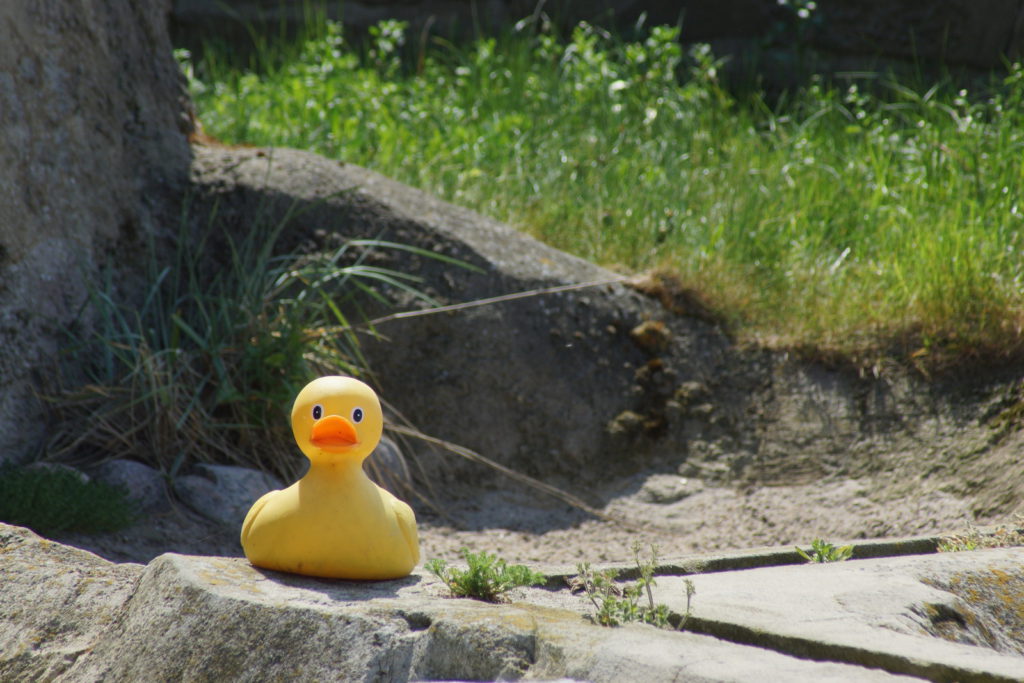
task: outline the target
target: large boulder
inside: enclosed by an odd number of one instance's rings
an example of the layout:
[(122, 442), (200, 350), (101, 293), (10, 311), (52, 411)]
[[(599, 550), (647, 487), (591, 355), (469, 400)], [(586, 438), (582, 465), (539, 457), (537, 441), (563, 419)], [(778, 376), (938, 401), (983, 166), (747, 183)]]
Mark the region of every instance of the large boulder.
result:
[(25, 452), (42, 433), (44, 424), (35, 397), (49, 375), (58, 349), (58, 332), (79, 316), (92, 280), (105, 265), (120, 273), (132, 260), (132, 252), (166, 220), (168, 199), (180, 190), (189, 165), (187, 101), (166, 29), (169, 0), (11, 0), (0, 3), (0, 194), (0, 459)]
[[(455, 304), (554, 287), (567, 289), (445, 312), (379, 322), (376, 327), (381, 336), (364, 335), (364, 350), (383, 396), (414, 424), (433, 435), (469, 447), (505, 465), (564, 484), (595, 484), (659, 458), (680, 461), (696, 428), (709, 440), (736, 430), (725, 413), (744, 413), (744, 405), (721, 406), (720, 412), (670, 402), (683, 385), (698, 385), (741, 369), (744, 383), (756, 380), (720, 328), (699, 316), (677, 314), (655, 299), (624, 285), (623, 277), (545, 245), (504, 225), (353, 165), (294, 150), (236, 149), (196, 146), (193, 175), (197, 207), (216, 204), (218, 219), (227, 231), (241, 230), (257, 219), (275, 222), (290, 214), (295, 216), (281, 238), (280, 249), (324, 249), (340, 240), (371, 237), (402, 243), (464, 260), (469, 269), (424, 257), (380, 250), (373, 263), (420, 275), (423, 289), (442, 303)], [(652, 342), (636, 331), (646, 324), (664, 336)], [(414, 305), (393, 291), (396, 306)], [(618, 418), (626, 412), (636, 416), (635, 424)], [(698, 402), (708, 404), (716, 399), (709, 394)]]
[[(668, 606), (675, 620), (689, 614), (684, 633), (637, 624), (607, 629), (586, 618), (594, 608), (582, 595), (573, 595), (559, 570), (547, 568), (547, 586), (513, 591), (509, 605), (450, 598), (440, 580), (421, 570), (401, 580), (368, 582), (317, 579), (257, 569), (241, 558), (161, 555), (146, 566), (110, 564), (88, 553), (45, 541), (26, 530), (0, 524), (4, 579), (0, 589), (0, 678), (6, 681), (265, 680), (513, 680), (517, 679), (750, 681), (891, 681), (909, 676), (943, 680), (1019, 680), (1024, 674), (1019, 627), (1021, 549), (859, 560), (831, 565), (771, 566), (793, 562), (791, 550), (689, 558), (657, 568), (656, 600)], [(685, 578), (666, 574), (699, 572), (702, 565), (708, 573), (690, 577), (697, 591), (691, 603)]]
[[(392, 240), (464, 260), (472, 270), (415, 255), (379, 251), (359, 257), (421, 276), (423, 289), (454, 310), (381, 320), (362, 341), (382, 397), (424, 432), (470, 448), (501, 464), (600, 500), (621, 492), (622, 477), (648, 468), (708, 481), (795, 485), (838, 477), (868, 478), (874, 500), (883, 501), (943, 492), (977, 497), (976, 510), (987, 515), (1010, 512), (1022, 497), (1020, 479), (1003, 478), (998, 505), (985, 494), (997, 483), (965, 473), (1024, 471), (1013, 456), (1015, 431), (993, 432), (992, 422), (1015, 405), (1014, 368), (926, 379), (891, 367), (880, 378), (852, 367), (806, 362), (787, 354), (737, 346), (695, 298), (668, 279), (638, 278), (626, 283), (620, 276), (540, 243), (500, 223), (445, 202), (360, 167), (293, 150), (196, 146), (193, 170), (195, 206), (215, 205), (225, 230), (240, 232), (257, 220), (291, 220), (281, 237), (280, 250), (331, 249), (351, 237)], [(416, 466), (453, 483), (486, 483), (486, 470), (475, 465), (471, 476), (451, 458), (433, 459), (413, 443)], [(458, 305), (525, 291), (534, 295), (464, 307)], [(419, 304), (391, 291), (395, 305), (415, 311)]]
[(0, 523), (0, 565), (3, 576), (0, 593), (0, 679), (9, 681), (52, 680), (60, 676), (97, 643), (101, 634), (113, 623), (124, 604), (130, 597), (143, 568), (134, 564), (114, 564), (87, 552), (42, 539), (26, 529)]

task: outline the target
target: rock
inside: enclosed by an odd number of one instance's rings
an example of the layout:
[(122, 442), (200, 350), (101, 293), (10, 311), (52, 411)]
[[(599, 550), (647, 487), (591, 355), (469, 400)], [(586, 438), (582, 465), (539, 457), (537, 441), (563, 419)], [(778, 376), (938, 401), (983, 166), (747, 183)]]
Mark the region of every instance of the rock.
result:
[(643, 428), (645, 420), (644, 416), (632, 410), (626, 410), (619, 414), (608, 423), (607, 427), (607, 431), (614, 436), (626, 437), (634, 435), (640, 432)]
[(178, 477), (173, 482), (174, 493), (192, 509), (207, 518), (240, 530), (246, 514), (255, 501), (269, 491), (284, 488), (283, 484), (273, 475), (257, 470), (237, 466), (198, 464), (193, 469), (197, 473)]
[(113, 485), (123, 487), (127, 492), (129, 497), (139, 505), (141, 510), (149, 512), (165, 507), (169, 502), (163, 476), (155, 469), (142, 463), (125, 459), (115, 459), (102, 462), (92, 470), (95, 479)]
[[(993, 607), (1007, 613), (1024, 608), (1024, 596), (1015, 588), (1023, 582), (1024, 548), (1006, 548), (997, 550), (937, 554), (757, 569), (756, 576), (745, 576), (743, 572), (725, 572), (693, 578), (698, 604), (694, 630), (754, 643), (787, 642), (785, 649), (814, 658), (879, 666), (890, 671), (935, 680), (1024, 680), (1024, 663), (1019, 616), (1004, 622), (985, 613)], [(961, 595), (938, 588), (944, 580), (966, 575), (994, 577), (1005, 588), (1000, 596), (979, 596), (969, 588)], [(658, 579), (658, 588), (666, 592), (665, 602), (674, 610), (685, 609), (685, 591), (679, 578)], [(954, 633), (936, 634), (937, 623)], [(1005, 649), (993, 647), (1001, 642)]]
[(111, 563), (87, 552), (42, 539), (29, 530), (0, 523), (0, 572), (4, 576), (0, 585), (0, 679), (7, 681), (53, 680), (62, 675), (95, 646), (101, 635), (118, 617), (122, 607), (129, 598), (143, 569), (140, 565)]
[[(1022, 658), (933, 636), (934, 618), (959, 613), (966, 629), (979, 602), (935, 586), (965, 573), (1022, 578), (1023, 549), (858, 560), (824, 565), (763, 566), (793, 561), (793, 550), (739, 553), (729, 557), (693, 557), (664, 565), (664, 571), (689, 572), (702, 565), (715, 573), (691, 576), (697, 590), (685, 633), (634, 624), (616, 628), (601, 627), (586, 619), (593, 606), (564, 587), (521, 589), (509, 605), (448, 598), (440, 580), (419, 571), (401, 580), (377, 582), (331, 581), (258, 570), (243, 559), (165, 554), (146, 565), (117, 565), (40, 538), (25, 530), (0, 524), (4, 582), (0, 595), (0, 678), (15, 681), (59, 678), (68, 681), (119, 680), (443, 680), (564, 679), (597, 681), (681, 679), (711, 681), (889, 681), (912, 675), (945, 680), (1019, 680), (1024, 674)], [(678, 616), (687, 610), (683, 578), (659, 573), (654, 595)], [(900, 544), (888, 544), (887, 552), (900, 551)]]
[(653, 355), (664, 351), (668, 346), (671, 340), (671, 333), (668, 328), (663, 322), (654, 320), (647, 320), (633, 328), (630, 333), (630, 337), (637, 346), (649, 354)]
[(405, 498), (409, 488), (413, 483), (413, 478), (404, 454), (398, 444), (388, 436), (384, 435), (375, 449), (364, 462), (363, 466), (368, 475), (378, 484), (398, 496)]
[[(894, 368), (881, 380), (848, 367), (803, 362), (782, 354), (734, 344), (724, 330), (702, 318), (669, 314), (660, 301), (622, 285), (620, 276), (549, 247), (504, 225), (353, 165), (287, 149), (234, 149), (196, 145), (193, 175), (197, 210), (214, 205), (227, 230), (243, 230), (259, 215), (273, 223), (292, 213), (302, 216), (283, 233), (280, 250), (317, 249), (353, 238), (376, 238), (409, 244), (464, 260), (476, 271), (405, 254), (390, 253), (388, 266), (421, 276), (425, 290), (442, 303), (456, 304), (554, 287), (568, 289), (431, 314), (385, 318), (374, 325), (382, 337), (363, 337), (363, 352), (374, 372), (380, 395), (421, 431), (471, 449), (499, 463), (587, 496), (650, 465), (663, 472), (691, 461), (684, 474), (713, 478), (716, 484), (802, 484), (827, 476), (900, 471), (899, 476), (872, 484), (880, 499), (918, 495), (912, 482), (940, 475), (955, 484), (959, 468), (969, 468), (1002, 491), (997, 502), (972, 489), (988, 514), (1011, 511), (1024, 496), (1024, 478), (993, 478), (981, 473), (1023, 467), (1008, 444), (989, 460), (985, 405), (1020, 376), (1013, 368), (925, 380)], [(467, 482), (481, 486), (500, 476), (452, 455), (432, 453), (410, 438), (406, 455), (447, 491)], [(627, 333), (647, 320), (658, 320), (667, 331), (655, 364)], [(369, 316), (390, 314), (394, 310), (367, 310)]]
[(91, 478), (88, 474), (72, 466), (66, 464), (40, 461), (32, 463), (27, 466), (28, 469), (44, 470), (48, 472), (61, 472), (68, 473), (72, 475), (84, 484), (89, 482)]
[(687, 381), (680, 385), (674, 394), (674, 398), (681, 408), (684, 409), (705, 399), (708, 395), (707, 387), (702, 383), (695, 381)]
[(24, 456), (44, 435), (43, 407), (35, 395), (54, 388), (40, 385), (32, 373), (49, 378), (57, 356), (61, 326), (80, 323), (79, 338), (88, 337), (89, 319), (79, 316), (92, 279), (104, 265), (114, 266), (115, 284), (137, 264), (134, 257), (167, 216), (175, 215), (189, 161), (185, 92), (165, 26), (169, 1), (155, 0), (95, 2), (90, 0), (7, 0), (0, 4), (0, 119), (0, 309), (0, 453), (2, 458)]
[(677, 502), (703, 489), (703, 484), (700, 480), (667, 474), (660, 474), (649, 477), (640, 490), (640, 499), (645, 502), (657, 504), (669, 504)]
[[(378, 382), (379, 393), (418, 428), (430, 434), (470, 448), (502, 464), (547, 477), (553, 483), (605, 481), (616, 472), (633, 472), (646, 457), (671, 457), (683, 450), (682, 424), (663, 426), (663, 416), (652, 414), (644, 396), (632, 396), (636, 371), (650, 360), (625, 332), (607, 333), (608, 328), (626, 331), (662, 314), (661, 303), (622, 285), (620, 276), (542, 244), (508, 226), (447, 203), (362, 168), (294, 150), (230, 149), (197, 145), (193, 176), (198, 202), (217, 206), (218, 217), (234, 230), (251, 223), (255, 206), (272, 222), (301, 206), (302, 220), (284, 234), (280, 249), (318, 248), (317, 230), (340, 240), (369, 237), (405, 243), (461, 259), (476, 267), (476, 271), (396, 252), (389, 266), (415, 273), (424, 279), (423, 287), (442, 303), (470, 302), (507, 294), (559, 286), (568, 290), (464, 309), (445, 314), (392, 319), (376, 324), (383, 338), (364, 337), (363, 350)], [(719, 328), (699, 319), (679, 315), (663, 323), (669, 334), (662, 373), (686, 377), (710, 376), (731, 357), (731, 343)], [(626, 410), (644, 416), (643, 436), (630, 445), (630, 458), (622, 458), (622, 444), (605, 426)], [(458, 480), (487, 478), (487, 471), (448, 457), (436, 468), (418, 451), (418, 466)]]

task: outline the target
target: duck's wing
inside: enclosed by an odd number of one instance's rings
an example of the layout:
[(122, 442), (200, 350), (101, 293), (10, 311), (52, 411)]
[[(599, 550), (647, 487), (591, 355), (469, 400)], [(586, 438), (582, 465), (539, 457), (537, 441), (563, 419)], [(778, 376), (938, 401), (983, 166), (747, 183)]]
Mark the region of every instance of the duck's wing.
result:
[(414, 565), (419, 563), (420, 554), (419, 553), (418, 534), (416, 522), (414, 513), (410, 506), (397, 498), (393, 498), (392, 506), (400, 529), (408, 547), (413, 560)]
[(252, 527), (262, 509), (267, 503), (272, 495), (278, 491), (270, 491), (258, 499), (250, 508), (244, 520), (241, 532), (240, 539), (244, 549)]

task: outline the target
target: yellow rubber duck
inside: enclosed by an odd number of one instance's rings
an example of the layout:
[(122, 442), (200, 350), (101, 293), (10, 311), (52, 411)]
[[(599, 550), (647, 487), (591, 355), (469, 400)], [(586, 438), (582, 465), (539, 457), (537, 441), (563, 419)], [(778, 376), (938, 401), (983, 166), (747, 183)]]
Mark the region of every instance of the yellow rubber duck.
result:
[(249, 561), (257, 567), (318, 577), (380, 580), (407, 577), (419, 560), (418, 533), (412, 508), (372, 482), (362, 470), (362, 462), (378, 444), (383, 428), (383, 415), (378, 398), (371, 388), (357, 379), (331, 375), (310, 382), (297, 396), (292, 411), (292, 428), (298, 446), (311, 462), (310, 471), (290, 488), (268, 492), (253, 504), (243, 523), (240, 542)]

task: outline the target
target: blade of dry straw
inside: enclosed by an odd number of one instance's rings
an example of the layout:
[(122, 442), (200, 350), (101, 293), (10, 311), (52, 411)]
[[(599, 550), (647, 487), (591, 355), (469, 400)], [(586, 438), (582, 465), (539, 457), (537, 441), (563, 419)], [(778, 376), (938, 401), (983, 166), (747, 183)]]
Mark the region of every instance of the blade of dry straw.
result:
[(541, 288), (511, 293), (503, 295), (420, 310), (405, 311), (391, 314), (370, 320), (367, 324), (371, 328), (381, 323), (397, 320), (423, 316), (478, 307), (543, 295), (613, 284), (625, 281), (628, 277), (623, 276), (608, 279)]

